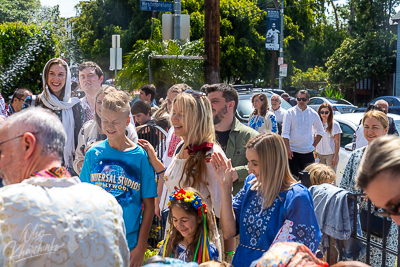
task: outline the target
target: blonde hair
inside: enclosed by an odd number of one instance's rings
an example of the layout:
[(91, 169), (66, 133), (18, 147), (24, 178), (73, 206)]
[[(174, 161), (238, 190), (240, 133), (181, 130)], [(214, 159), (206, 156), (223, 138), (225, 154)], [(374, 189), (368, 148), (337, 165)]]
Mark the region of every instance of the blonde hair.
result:
[(248, 149), (252, 149), (258, 154), (260, 173), (259, 180), (256, 178), (251, 181), (252, 185), (251, 189), (256, 190), (261, 194), (264, 199), (263, 206), (264, 209), (272, 205), (274, 201), (283, 188), (289, 188), (293, 183), (297, 183), (295, 179), (292, 176), (289, 169), (288, 158), (286, 147), (283, 139), (280, 135), (273, 133), (264, 133), (253, 138), (247, 143), (246, 148)]
[(123, 113), (126, 117), (129, 117), (130, 113), (130, 103), (129, 105), (130, 98), (127, 94), (121, 91), (114, 91), (105, 95), (102, 105), (103, 110), (104, 109), (111, 110), (111, 111)]
[(220, 262), (219, 262), (212, 260), (213, 261), (209, 261), (199, 264), (198, 267), (232, 267), (232, 265), (224, 261)]
[[(173, 101), (171, 112), (171, 115), (176, 110), (178, 105), (182, 109), (178, 111), (183, 115), (184, 126), (188, 133), (187, 138), (188, 143), (183, 145), (190, 147), (194, 145), (200, 145), (206, 142), (215, 144), (216, 142), (212, 111), (211, 103), (206, 96), (194, 97), (191, 94), (183, 93), (178, 95)], [(206, 158), (206, 152), (202, 151), (198, 151), (194, 155), (190, 155), (188, 159), (185, 162), (184, 169), (179, 184), (181, 186), (190, 186), (196, 188), (200, 188), (201, 183), (205, 181), (205, 176), (207, 175)], [(186, 180), (181, 184), (184, 173), (186, 176)]]
[(305, 169), (310, 175), (311, 185), (319, 185), (325, 183), (333, 183), (336, 179), (336, 175), (333, 169), (330, 167), (324, 164), (317, 163), (313, 163), (313, 164), (307, 166)]
[(378, 174), (384, 171), (388, 171), (396, 175), (397, 178), (400, 173), (400, 138), (391, 134), (390, 136), (386, 136), (380, 137), (373, 141), (367, 148), (362, 158), (360, 165), (357, 172), (356, 181), (356, 186), (363, 189), (367, 188), (370, 182), (373, 181)]
[(366, 120), (366, 119), (370, 118), (374, 118), (378, 120), (380, 122), (384, 129), (388, 128), (389, 126), (389, 121), (387, 116), (384, 112), (377, 110), (371, 110), (366, 113), (365, 114), (362, 120), (363, 127)]
[(95, 100), (95, 110), (94, 121), (97, 125), (97, 128), (99, 133), (102, 132), (101, 123), (101, 119), (99, 115), (97, 113), (97, 100), (100, 95), (103, 94), (107, 95), (108, 94), (112, 92), (114, 92), (118, 90), (111, 86), (107, 86), (103, 88), (102, 88), (96, 93)]

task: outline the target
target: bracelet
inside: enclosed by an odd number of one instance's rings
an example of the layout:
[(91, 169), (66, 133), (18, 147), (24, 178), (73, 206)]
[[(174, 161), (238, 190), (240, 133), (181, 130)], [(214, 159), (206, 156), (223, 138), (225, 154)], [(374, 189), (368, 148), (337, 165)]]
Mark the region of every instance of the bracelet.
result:
[(156, 175), (159, 175), (163, 173), (167, 170), (167, 167), (165, 167), (162, 171), (158, 172), (156, 172)]

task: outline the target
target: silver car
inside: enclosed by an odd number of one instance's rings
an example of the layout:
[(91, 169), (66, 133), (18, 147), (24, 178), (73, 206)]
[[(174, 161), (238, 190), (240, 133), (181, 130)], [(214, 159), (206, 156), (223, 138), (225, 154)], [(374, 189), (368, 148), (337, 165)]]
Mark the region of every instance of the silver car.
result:
[(346, 100), (342, 99), (331, 98), (319, 97), (312, 97), (307, 105), (317, 111), (321, 104), (326, 103), (332, 106), (333, 111), (334, 109), (334, 114), (337, 114), (350, 113), (358, 107), (356, 106), (355, 106)]

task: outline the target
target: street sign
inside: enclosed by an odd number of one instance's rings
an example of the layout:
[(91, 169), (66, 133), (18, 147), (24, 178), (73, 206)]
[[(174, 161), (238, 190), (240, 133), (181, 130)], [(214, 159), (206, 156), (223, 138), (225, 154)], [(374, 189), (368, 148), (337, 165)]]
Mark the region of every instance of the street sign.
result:
[(149, 1), (141, 0), (140, 3), (140, 10), (145, 11), (156, 11), (173, 12), (173, 2), (157, 1)]
[[(117, 64), (117, 70), (121, 70), (122, 68), (122, 48), (110, 48), (110, 70), (115, 70), (115, 64)], [(115, 58), (115, 52), (117, 52), (117, 58)]]
[(278, 57), (278, 64), (279, 66), (283, 64), (283, 57)]
[(279, 76), (282, 77), (287, 77), (287, 64), (282, 64), (280, 65)]

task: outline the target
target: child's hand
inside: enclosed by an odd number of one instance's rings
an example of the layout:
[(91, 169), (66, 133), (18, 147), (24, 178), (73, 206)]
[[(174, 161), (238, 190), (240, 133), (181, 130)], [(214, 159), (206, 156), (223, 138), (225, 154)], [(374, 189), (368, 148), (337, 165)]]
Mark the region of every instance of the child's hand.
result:
[(152, 164), (156, 159), (157, 161), (157, 156), (155, 151), (153, 147), (148, 141), (143, 139), (139, 139), (138, 141), (138, 145), (139, 145), (147, 152), (150, 164)]
[(222, 154), (218, 152), (214, 152), (212, 156), (211, 163), (211, 165), (215, 175), (220, 183), (222, 187), (229, 186), (227, 187), (232, 187), (232, 182), (233, 184), (235, 174), (236, 172), (234, 168), (232, 168), (231, 160), (230, 159), (226, 161)]
[(135, 248), (130, 251), (130, 260), (129, 267), (138, 267), (142, 266), (143, 262), (143, 258), (144, 258), (145, 251), (144, 251), (137, 246)]

